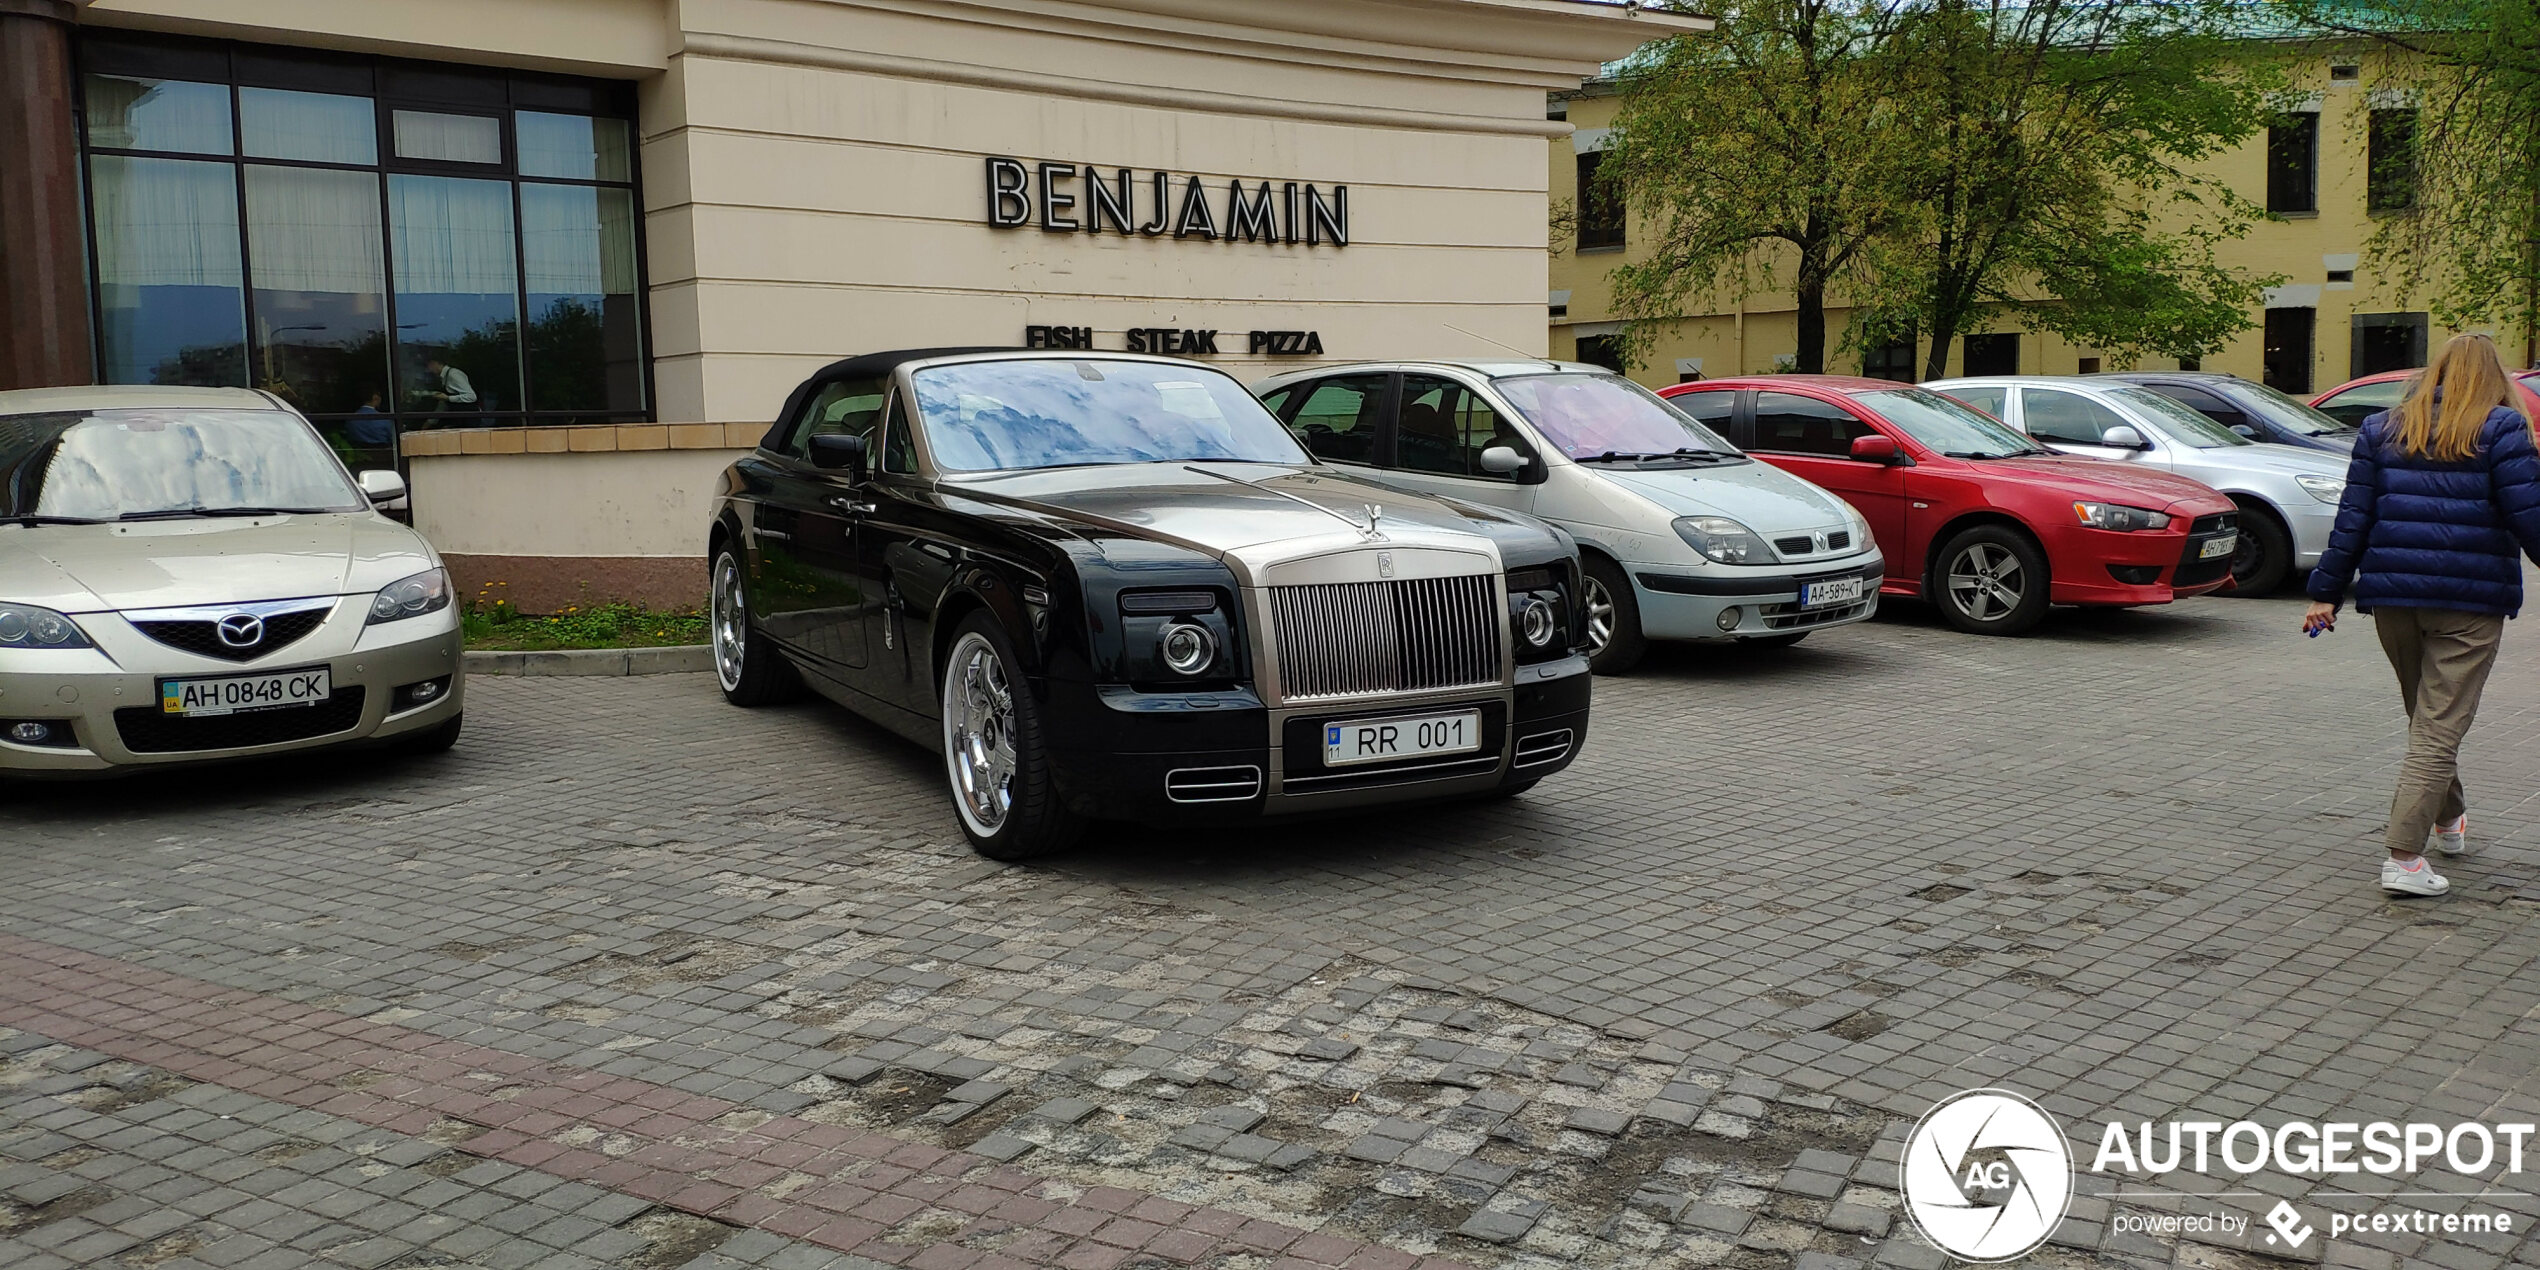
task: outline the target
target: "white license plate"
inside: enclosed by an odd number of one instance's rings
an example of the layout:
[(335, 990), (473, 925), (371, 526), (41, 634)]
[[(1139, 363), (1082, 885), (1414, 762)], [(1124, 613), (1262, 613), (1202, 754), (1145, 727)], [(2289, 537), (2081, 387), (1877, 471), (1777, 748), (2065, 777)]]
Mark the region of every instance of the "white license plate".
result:
[(167, 679), (160, 681), (162, 709), (165, 715), (204, 717), (318, 705), (328, 700), (331, 693), (330, 670), (322, 667), (245, 676), (191, 679)]
[(1804, 610), (1815, 609), (1857, 602), (1863, 597), (1863, 578), (1854, 577), (1804, 583), (1801, 590), (1800, 607)]
[(1331, 767), (1423, 756), (1472, 752), (1480, 749), (1480, 711), (1467, 710), (1441, 714), (1328, 723), (1325, 728), (1325, 766)]
[(2211, 559), (2232, 554), (2236, 550), (2237, 534), (2235, 532), (2208, 541), (2199, 549), (2199, 559)]

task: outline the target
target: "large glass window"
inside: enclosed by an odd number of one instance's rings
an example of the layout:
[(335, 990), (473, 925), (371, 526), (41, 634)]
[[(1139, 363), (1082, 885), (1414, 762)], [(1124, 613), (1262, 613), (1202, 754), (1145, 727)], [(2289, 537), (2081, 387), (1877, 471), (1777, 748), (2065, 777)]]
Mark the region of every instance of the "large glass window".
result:
[(645, 420), (650, 410), (631, 85), (96, 30), (82, 42), (82, 104), (102, 373), (107, 382), (257, 386), (296, 404), (360, 467), (391, 459), (401, 428)]

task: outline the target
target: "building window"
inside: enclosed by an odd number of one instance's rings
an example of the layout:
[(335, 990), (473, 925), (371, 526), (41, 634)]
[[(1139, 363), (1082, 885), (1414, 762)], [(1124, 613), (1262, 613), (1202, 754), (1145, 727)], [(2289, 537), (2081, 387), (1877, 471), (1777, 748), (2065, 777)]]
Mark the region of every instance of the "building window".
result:
[(2317, 212), (2317, 160), (2318, 112), (2312, 111), (2287, 114), (2268, 131), (2267, 211), (2288, 215)]
[(2082, 356), (2077, 359), (2077, 374), (2084, 375), (2094, 375), (2102, 372), (2102, 358), (2098, 356)]
[(2316, 308), (2270, 308), (2265, 313), (2262, 378), (2266, 385), (2288, 393), (2307, 393), (2311, 391)]
[(1621, 353), (1619, 337), (1608, 335), (1580, 336), (1576, 341), (1575, 361), (1602, 367), (1620, 374), (1625, 370)]
[(2181, 357), (2177, 359), (2178, 364), (2177, 369), (2182, 372), (2201, 372), (2201, 357)]
[(1885, 342), (1865, 350), (1862, 359), (1863, 377), (1909, 383), (1915, 382), (1916, 338), (1910, 331), (1901, 338)]
[(1962, 341), (1962, 374), (1966, 376), (2014, 375), (2018, 373), (2018, 333), (1967, 334)]
[(630, 85), (189, 40), (98, 33), (81, 43), (81, 114), (89, 190), (97, 341), (106, 383), (257, 386), (299, 407), (355, 461), (380, 466), (398, 429), (641, 420), (650, 416)]
[(2357, 378), (2394, 370), (2412, 369), (2426, 364), (2428, 337), (2428, 315), (2422, 312), (2355, 314), (2351, 320), (2351, 377)]
[(2413, 208), (2418, 180), (2416, 134), (2418, 113), (2412, 108), (2373, 109), (2369, 117), (2367, 206), (2370, 212), (2395, 212)]
[(1576, 155), (1578, 242), (1580, 251), (1618, 249), (1625, 245), (1624, 201), (1617, 192), (1598, 179), (1604, 156), (1603, 152), (1589, 152)]

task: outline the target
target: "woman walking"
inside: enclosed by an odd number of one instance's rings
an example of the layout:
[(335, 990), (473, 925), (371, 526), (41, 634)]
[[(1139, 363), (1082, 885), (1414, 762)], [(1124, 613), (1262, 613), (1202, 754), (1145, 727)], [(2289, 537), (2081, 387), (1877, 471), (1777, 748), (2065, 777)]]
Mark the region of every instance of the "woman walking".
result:
[(2462, 335), (2449, 340), (2397, 408), (2366, 418), (2361, 427), (2329, 546), (2309, 580), (2308, 633), (2332, 629), (2350, 582), (2359, 611), (2374, 614), (2376, 633), (2397, 676), (2410, 732), (2387, 829), (2381, 887), (2397, 895), (2445, 894), (2450, 885), (2421, 854), (2430, 832), (2438, 850), (2451, 857), (2469, 854), (2466, 806), (2457, 773), (2457, 750), (2471, 725), (2507, 621), (2522, 605), (2521, 553), (2540, 561), (2540, 451), (2495, 346), (2487, 335)]

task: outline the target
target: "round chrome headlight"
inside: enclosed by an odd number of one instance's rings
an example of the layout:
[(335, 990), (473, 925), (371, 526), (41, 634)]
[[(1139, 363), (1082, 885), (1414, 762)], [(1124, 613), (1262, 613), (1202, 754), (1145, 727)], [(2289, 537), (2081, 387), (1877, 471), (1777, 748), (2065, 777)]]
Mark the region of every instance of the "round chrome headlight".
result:
[(1550, 646), (1557, 634), (1557, 625), (1552, 606), (1541, 597), (1527, 597), (1520, 613), (1520, 632), (1528, 647), (1542, 649)]
[(1207, 670), (1215, 660), (1216, 640), (1207, 627), (1187, 622), (1176, 622), (1167, 625), (1159, 635), (1159, 654), (1166, 667), (1175, 673), (1186, 676), (1195, 676)]

